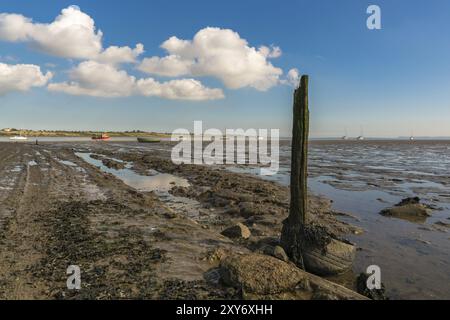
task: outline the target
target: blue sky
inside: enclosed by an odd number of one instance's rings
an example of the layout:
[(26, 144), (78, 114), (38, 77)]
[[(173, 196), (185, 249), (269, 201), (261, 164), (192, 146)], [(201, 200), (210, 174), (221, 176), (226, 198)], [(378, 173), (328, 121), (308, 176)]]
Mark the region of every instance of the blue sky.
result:
[[(349, 135), (359, 135), (361, 125), (366, 136), (407, 136), (413, 133), (417, 136), (450, 136), (450, 2), (444, 0), (426, 1), (363, 1), (359, 0), (327, 1), (242, 1), (151, 1), (131, 0), (125, 1), (99, 0), (95, 1), (1, 0), (0, 13), (17, 13), (41, 23), (52, 23), (61, 10), (75, 4), (94, 20), (96, 28), (103, 32), (103, 49), (113, 45), (134, 47), (138, 43), (143, 43), (145, 50), (136, 63), (124, 63), (118, 68), (139, 79), (150, 77), (161, 82), (173, 80), (158, 74), (147, 74), (137, 70), (137, 65), (145, 58), (166, 56), (167, 52), (159, 46), (172, 36), (190, 41), (198, 31), (208, 27), (233, 30), (252, 47), (275, 45), (281, 48), (282, 56), (268, 60), (273, 66), (283, 70), (282, 81), (290, 69), (297, 68), (301, 74), (310, 74), (310, 99), (312, 135), (318, 137), (339, 136), (347, 129)], [(34, 87), (26, 91), (13, 91), (0, 96), (0, 127), (17, 127), (38, 129), (103, 130), (129, 130), (138, 129), (169, 132), (176, 128), (192, 128), (194, 120), (204, 120), (204, 127), (227, 128), (279, 128), (283, 136), (289, 135), (291, 130), (292, 86), (285, 84), (276, 84), (265, 90), (258, 90), (251, 86), (232, 88), (215, 75), (190, 75), (176, 76), (172, 79), (195, 78), (205, 87), (221, 89), (224, 95), (223, 99), (200, 101), (173, 100), (165, 97), (136, 95), (108, 98), (49, 91), (46, 86)], [(69, 72), (86, 59), (60, 57), (36, 48), (32, 43), (0, 41), (0, 62), (10, 65), (29, 64), (40, 66), (42, 73), (51, 71), (54, 75), (50, 83), (68, 82)], [(382, 14), (382, 30), (368, 30), (366, 26), (366, 8), (371, 4), (379, 4)]]

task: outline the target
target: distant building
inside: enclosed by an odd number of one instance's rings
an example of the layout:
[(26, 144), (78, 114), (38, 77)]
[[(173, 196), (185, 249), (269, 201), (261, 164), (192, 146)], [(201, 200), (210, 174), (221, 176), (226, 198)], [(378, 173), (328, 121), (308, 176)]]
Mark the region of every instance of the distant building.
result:
[(11, 132), (12, 130), (12, 128), (5, 128), (1, 130), (4, 132)]

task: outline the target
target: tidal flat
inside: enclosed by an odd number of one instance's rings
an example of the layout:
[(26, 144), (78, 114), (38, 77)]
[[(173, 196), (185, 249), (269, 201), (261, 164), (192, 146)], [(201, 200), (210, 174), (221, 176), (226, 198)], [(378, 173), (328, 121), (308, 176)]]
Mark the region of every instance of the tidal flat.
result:
[[(268, 177), (259, 177), (257, 167), (233, 166), (174, 165), (170, 159), (171, 142), (150, 145), (127, 141), (113, 141), (106, 143), (95, 143), (88, 141), (47, 141), (36, 145), (29, 143), (1, 143), (0, 166), (0, 297), (10, 299), (198, 299), (284, 298), (290, 299), (339, 298), (360, 298), (349, 291), (355, 289), (355, 276), (373, 264), (380, 265), (388, 297), (407, 299), (427, 298), (442, 299), (450, 297), (450, 244), (447, 223), (450, 216), (449, 179), (444, 172), (449, 165), (449, 144), (445, 142), (418, 142), (412, 146), (406, 142), (388, 142), (312, 141), (310, 149), (310, 173), (309, 218), (337, 237), (349, 240), (357, 245), (358, 251), (353, 269), (343, 275), (325, 279), (307, 275), (308, 284), (299, 289), (290, 288), (282, 273), (292, 273), (293, 266), (278, 259), (269, 262), (278, 268), (280, 281), (276, 286), (252, 286), (252, 278), (240, 287), (222, 280), (221, 263), (227, 256), (244, 255), (249, 266), (254, 261), (263, 261), (272, 247), (277, 247), (283, 221), (289, 212), (289, 141), (281, 141), (280, 174)], [(378, 213), (404, 197), (417, 195), (434, 207), (432, 217), (420, 223), (382, 216)], [(66, 268), (70, 265), (79, 265), (82, 271), (82, 289), (74, 292), (66, 288)], [(250, 236), (232, 238), (222, 235), (223, 230), (238, 224), (244, 225), (250, 232)]]

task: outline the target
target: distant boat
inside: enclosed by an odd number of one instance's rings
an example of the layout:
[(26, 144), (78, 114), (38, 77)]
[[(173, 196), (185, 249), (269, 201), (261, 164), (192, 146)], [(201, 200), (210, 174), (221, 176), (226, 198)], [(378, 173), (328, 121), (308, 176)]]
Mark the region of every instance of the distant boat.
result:
[(360, 136), (359, 136), (355, 139), (359, 141), (365, 140), (364, 135), (364, 131), (362, 125), (361, 127), (361, 131)]
[(101, 140), (105, 141), (110, 139), (110, 137), (106, 134), (102, 134), (100, 135), (96, 135), (92, 136), (92, 140)]
[(24, 136), (23, 136), (19, 135), (21, 136), (16, 136), (10, 137), (10, 140), (19, 141), (23, 141), (28, 140), (28, 138)]
[(410, 136), (409, 140), (412, 141), (414, 141), (415, 140), (413, 136)]
[(156, 138), (140, 137), (138, 137), (137, 140), (138, 142), (143, 143), (158, 143), (162, 140)]

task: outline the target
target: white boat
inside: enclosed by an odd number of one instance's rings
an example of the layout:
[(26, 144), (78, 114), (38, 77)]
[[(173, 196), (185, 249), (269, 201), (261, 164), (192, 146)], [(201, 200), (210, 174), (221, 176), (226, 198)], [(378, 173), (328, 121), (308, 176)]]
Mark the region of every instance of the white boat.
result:
[(10, 140), (19, 141), (29, 140), (27, 139), (29, 138), (22, 136), (13, 136), (15, 137), (10, 137)]
[(341, 140), (348, 140), (348, 134), (347, 129), (345, 129), (345, 133), (344, 136), (341, 137)]
[(355, 139), (359, 141), (365, 140), (363, 127), (361, 125), (361, 129), (360, 136), (359, 136)]

